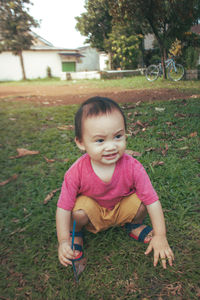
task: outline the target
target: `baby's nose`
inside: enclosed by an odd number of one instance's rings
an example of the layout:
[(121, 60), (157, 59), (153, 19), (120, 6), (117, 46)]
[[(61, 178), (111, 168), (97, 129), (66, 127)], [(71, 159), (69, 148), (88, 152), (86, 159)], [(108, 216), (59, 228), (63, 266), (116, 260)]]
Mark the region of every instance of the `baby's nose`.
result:
[(105, 149), (108, 151), (110, 151), (117, 148), (116, 147), (116, 146), (114, 142), (107, 142), (106, 145)]

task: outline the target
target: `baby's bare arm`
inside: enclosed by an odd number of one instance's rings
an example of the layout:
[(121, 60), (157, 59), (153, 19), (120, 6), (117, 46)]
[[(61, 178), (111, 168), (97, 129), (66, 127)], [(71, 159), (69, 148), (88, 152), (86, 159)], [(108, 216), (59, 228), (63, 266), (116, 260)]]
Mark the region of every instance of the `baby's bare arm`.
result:
[(166, 259), (167, 259), (171, 267), (174, 259), (174, 255), (168, 243), (166, 235), (166, 230), (164, 217), (162, 207), (160, 201), (157, 201), (152, 204), (147, 206), (147, 209), (152, 223), (154, 234), (153, 238), (150, 242), (145, 254), (149, 254), (153, 249), (154, 251), (154, 266), (156, 266), (160, 257), (162, 261), (163, 268), (166, 268)]
[(72, 264), (71, 259), (75, 259), (75, 255), (74, 250), (73, 252), (71, 248), (70, 233), (71, 211), (68, 211), (61, 208), (57, 208), (56, 216), (56, 220), (57, 234), (59, 246), (58, 247), (58, 255), (60, 263), (64, 265), (65, 266), (71, 265)]

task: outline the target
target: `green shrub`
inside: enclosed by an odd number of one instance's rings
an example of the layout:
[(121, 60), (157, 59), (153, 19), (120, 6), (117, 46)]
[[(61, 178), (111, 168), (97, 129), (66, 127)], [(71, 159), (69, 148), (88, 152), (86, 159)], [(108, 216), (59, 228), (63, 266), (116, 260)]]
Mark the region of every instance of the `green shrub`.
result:
[(197, 49), (194, 48), (190, 46), (190, 47), (187, 48), (185, 55), (186, 68), (189, 69), (193, 69), (197, 67), (197, 62), (199, 53), (198, 53)]

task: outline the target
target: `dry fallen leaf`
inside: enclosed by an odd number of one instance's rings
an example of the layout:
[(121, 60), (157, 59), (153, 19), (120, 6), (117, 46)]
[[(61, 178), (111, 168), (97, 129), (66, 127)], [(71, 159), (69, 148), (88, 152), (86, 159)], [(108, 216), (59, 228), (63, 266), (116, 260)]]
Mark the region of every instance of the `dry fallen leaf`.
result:
[(4, 186), (5, 185), (11, 181), (16, 180), (18, 176), (19, 175), (15, 174), (8, 179), (2, 182), (0, 182), (0, 186)]
[(49, 193), (44, 200), (43, 204), (46, 204), (52, 199), (56, 192), (60, 190), (60, 188), (58, 188), (54, 190)]
[(174, 124), (171, 122), (165, 122), (168, 126), (172, 126)]
[(39, 151), (33, 151), (22, 148), (17, 148), (18, 155), (16, 156), (11, 156), (10, 159), (18, 158), (29, 155), (34, 155), (39, 154)]
[(47, 163), (51, 163), (55, 162), (55, 159), (48, 159), (48, 158), (44, 156), (44, 160), (45, 159)]
[(192, 137), (190, 138), (195, 137), (197, 136), (197, 132), (194, 132), (190, 134), (189, 137)]
[(65, 159), (60, 160), (63, 162), (68, 162), (70, 160), (67, 158)]
[(138, 152), (131, 150), (125, 150), (125, 153), (132, 156), (142, 156), (142, 154)]
[(144, 150), (147, 152), (154, 151), (157, 149), (153, 147), (151, 147)]
[(165, 144), (165, 147), (162, 151), (163, 156), (165, 156), (168, 150), (168, 146), (169, 145)]
[(70, 160), (68, 158), (64, 159), (48, 159), (48, 158), (44, 156), (44, 160), (45, 159), (47, 163), (52, 163), (56, 161), (63, 162), (67, 162)]
[(152, 161), (152, 166), (155, 167), (156, 166), (160, 166), (164, 165), (164, 162), (162, 161), (154, 161), (153, 163)]
[(56, 127), (60, 130), (73, 130), (74, 129), (74, 125), (64, 125)]
[(176, 117), (183, 118), (184, 118), (188, 115), (181, 113), (177, 113), (173, 115)]
[(139, 120), (137, 120), (136, 123), (137, 125), (143, 128), (145, 127), (143, 123)]

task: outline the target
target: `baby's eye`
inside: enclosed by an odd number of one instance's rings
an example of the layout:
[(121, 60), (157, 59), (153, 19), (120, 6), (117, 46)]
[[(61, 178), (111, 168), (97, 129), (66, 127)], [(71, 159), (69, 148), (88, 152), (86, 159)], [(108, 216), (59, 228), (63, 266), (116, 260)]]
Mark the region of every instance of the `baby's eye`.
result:
[(103, 139), (100, 139), (96, 140), (96, 143), (103, 143), (104, 140)]
[(120, 139), (122, 136), (122, 134), (119, 134), (115, 136), (115, 139)]

